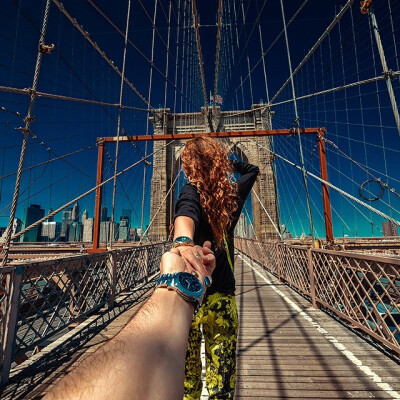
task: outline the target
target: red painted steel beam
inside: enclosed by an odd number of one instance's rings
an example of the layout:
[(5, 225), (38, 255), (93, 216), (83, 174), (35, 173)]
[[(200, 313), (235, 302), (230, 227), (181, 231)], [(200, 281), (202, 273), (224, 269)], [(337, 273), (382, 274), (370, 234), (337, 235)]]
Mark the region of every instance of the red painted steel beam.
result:
[[(322, 182), (322, 192), (324, 212), (325, 223), (326, 233), (326, 238), (328, 242), (333, 242), (334, 240), (332, 222), (331, 205), (330, 201), (329, 186)], [(319, 151), (320, 167), (321, 179), (328, 182), (327, 162), (326, 157), (326, 153), (325, 142), (322, 135), (318, 135), (318, 145)]]
[(98, 185), (102, 184), (103, 172), (103, 164), (104, 146), (104, 142), (98, 140), (98, 152), (97, 171), (96, 186), (98, 186), (96, 190), (95, 201), (95, 211), (93, 231), (93, 247), (92, 251), (95, 252), (99, 251), (100, 221), (101, 206), (102, 194), (102, 187)]
[[(151, 135), (131, 136), (119, 136), (119, 142), (145, 141), (168, 140), (177, 140), (192, 139), (198, 137), (204, 137), (206, 136), (216, 138), (246, 137), (271, 136), (293, 135), (297, 134), (297, 129), (282, 129), (278, 130), (254, 130), (238, 131), (216, 132), (188, 133)], [(300, 130), (300, 134), (324, 134), (326, 130), (325, 128), (304, 128)], [(98, 138), (97, 141), (108, 142), (116, 142), (118, 137), (107, 137), (105, 138)]]

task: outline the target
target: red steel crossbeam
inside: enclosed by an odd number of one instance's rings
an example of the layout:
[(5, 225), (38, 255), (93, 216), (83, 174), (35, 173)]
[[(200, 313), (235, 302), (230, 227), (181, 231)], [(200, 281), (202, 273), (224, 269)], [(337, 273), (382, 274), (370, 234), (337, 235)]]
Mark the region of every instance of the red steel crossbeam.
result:
[[(102, 179), (104, 144), (111, 142), (130, 142), (166, 140), (179, 140), (192, 139), (198, 137), (229, 138), (238, 137), (252, 137), (273, 136), (294, 135), (298, 134), (297, 128), (295, 129), (265, 130), (252, 130), (240, 131), (218, 132), (188, 133), (171, 134), (149, 135), (133, 136), (107, 137), (97, 138), (98, 143), (97, 186), (101, 183)], [(304, 128), (299, 130), (301, 134), (317, 134), (319, 151), (321, 177), (324, 181), (328, 181), (327, 165), (325, 149), (325, 143), (323, 139), (326, 129), (324, 128)], [(329, 242), (333, 242), (334, 239), (333, 234), (330, 198), (328, 185), (322, 183), (322, 190), (324, 211), (326, 232), (326, 237)], [(94, 219), (93, 252), (101, 251), (104, 249), (99, 249), (99, 236), (102, 187), (98, 187), (96, 191), (95, 217)]]
[[(198, 137), (204, 137), (206, 136), (216, 138), (246, 137), (271, 136), (293, 135), (297, 134), (297, 129), (282, 129), (278, 130), (255, 130), (237, 131), (215, 132), (190, 133), (168, 134), (152, 135), (130, 136), (121, 136), (117, 140), (117, 137), (98, 138), (98, 141), (111, 142), (115, 142), (119, 140), (119, 142), (146, 141), (169, 140), (179, 140), (192, 139)], [(304, 128), (300, 130), (300, 134), (324, 134), (326, 130), (323, 128)]]

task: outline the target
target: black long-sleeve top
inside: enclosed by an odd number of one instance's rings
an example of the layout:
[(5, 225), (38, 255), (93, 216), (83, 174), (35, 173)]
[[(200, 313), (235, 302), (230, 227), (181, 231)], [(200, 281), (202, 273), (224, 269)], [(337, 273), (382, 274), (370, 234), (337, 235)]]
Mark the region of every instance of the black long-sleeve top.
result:
[[(194, 243), (201, 246), (207, 240), (211, 241), (212, 249), (215, 253), (216, 259), (216, 267), (212, 275), (213, 281), (211, 286), (207, 291), (207, 296), (216, 292), (228, 294), (234, 294), (235, 290), (235, 280), (233, 272), (230, 267), (225, 247), (215, 250), (215, 243), (214, 236), (206, 215), (200, 203), (200, 197), (196, 188), (190, 184), (186, 184), (182, 189), (175, 208), (175, 218), (182, 216), (190, 217), (195, 222)], [(234, 230), (247, 197), (250, 192), (259, 172), (259, 167), (247, 163), (232, 161), (234, 171), (241, 175), (237, 181), (238, 189), (238, 209), (233, 213), (233, 218), (227, 233), (227, 239), (230, 257), (233, 263), (234, 257)]]

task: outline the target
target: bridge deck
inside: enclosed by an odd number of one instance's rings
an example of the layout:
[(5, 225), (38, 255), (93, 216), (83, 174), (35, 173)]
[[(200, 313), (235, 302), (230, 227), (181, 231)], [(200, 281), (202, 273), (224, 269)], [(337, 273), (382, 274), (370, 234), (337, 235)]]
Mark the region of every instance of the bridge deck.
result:
[[(310, 308), (310, 303), (244, 257), (236, 256), (237, 293), (240, 323), (238, 351), (238, 373), (236, 399), (258, 398), (271, 400), (284, 399), (400, 399), (400, 366), (321, 311)], [(138, 306), (123, 311), (132, 299), (132, 295), (119, 303), (119, 309), (105, 315), (91, 317), (94, 325), (109, 324), (101, 332), (89, 326), (78, 328), (52, 345), (53, 350), (45, 349), (32, 360), (24, 363), (29, 368), (19, 368), (13, 372), (10, 384), (0, 392), (1, 399), (40, 399), (49, 388), (87, 355), (117, 333), (137, 310)]]

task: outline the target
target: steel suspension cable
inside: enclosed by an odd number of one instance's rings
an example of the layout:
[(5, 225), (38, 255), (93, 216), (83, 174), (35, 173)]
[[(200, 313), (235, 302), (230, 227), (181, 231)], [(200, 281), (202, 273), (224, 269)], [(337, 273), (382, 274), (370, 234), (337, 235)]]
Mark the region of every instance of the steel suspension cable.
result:
[[(155, 46), (155, 36), (156, 26), (157, 10), (158, 0), (154, 0), (154, 9), (152, 25), (153, 26), (152, 33), (151, 61), (150, 67), (149, 80), (149, 86), (148, 95), (149, 103), (150, 105), (152, 91), (153, 75), (154, 52)], [(143, 175), (142, 198), (141, 223), (141, 232), (143, 233), (144, 212), (145, 202), (146, 187), (146, 183), (147, 163), (144, 164)], [(147, 118), (146, 123), (146, 135), (150, 134), (149, 133), (149, 118)], [(148, 147), (148, 143), (146, 140), (145, 147), (145, 158), (147, 155)]]
[(387, 89), (389, 97), (391, 103), (394, 116), (399, 135), (400, 135), (400, 116), (396, 100), (396, 97), (393, 89), (391, 72), (389, 71), (384, 50), (381, 40), (377, 22), (374, 11), (372, 5), (370, 9), (369, 15), (373, 29), (380, 58), (383, 70), (383, 74), (386, 75), (386, 81)]
[[(339, 13), (335, 16), (333, 21), (324, 32), (297, 67), (291, 72), (289, 77), (282, 86), (273, 97), (270, 102), (272, 102), (279, 96), (287, 85), (293, 81), (293, 78), (299, 71), (312, 55), (328, 35), (340, 20), (346, 12), (351, 6), (355, 0), (349, 0), (342, 8)], [(285, 26), (285, 33), (287, 30)]]
[[(263, 39), (261, 26), (260, 21), (258, 21), (258, 25), (260, 44), (261, 56), (263, 67), (263, 72), (264, 78), (265, 88), (267, 99), (267, 103), (269, 104), (270, 102), (268, 86), (266, 68), (264, 55)], [(259, 14), (258, 7), (258, 0), (256, 0), (257, 11)]]
[(326, 138), (322, 137), (321, 139), (328, 143), (332, 146), (343, 156), (350, 161), (356, 165), (370, 176), (373, 180), (378, 181), (382, 183), (381, 184), (381, 185), (389, 190), (389, 192), (393, 193), (395, 195), (400, 198), (400, 194), (396, 193), (395, 189), (392, 188), (386, 183), (381, 182), (382, 181), (370, 172), (369, 173), (368, 169), (341, 150), (334, 142)]
[(143, 234), (142, 238), (145, 237), (145, 236), (150, 229), (151, 226), (158, 214), (167, 198), (169, 197), (170, 193), (175, 185), (176, 181), (180, 175), (181, 169), (180, 169), (170, 187), (168, 191), (161, 202), (159, 207), (156, 211), (146, 230)]
[[(120, 89), (119, 103), (117, 123), (117, 134), (116, 147), (114, 167), (114, 177), (113, 184), (112, 201), (112, 205), (110, 227), (110, 248), (111, 250), (114, 236), (114, 224), (115, 204), (115, 200), (117, 179), (116, 174), (117, 174), (119, 155), (119, 146), (121, 127), (121, 118), (122, 108), (121, 110), (123, 96), (124, 82), (126, 62), (127, 46), (128, 42), (129, 28), (130, 15), (131, 7), (131, 0), (128, 0), (125, 35), (123, 55), (123, 59), (121, 76)], [(151, 101), (149, 97), (149, 102)]]
[[(259, 64), (271, 50), (274, 46), (284, 34), (284, 30), (282, 30), (274, 40), (265, 52), (263, 52), (261, 57), (255, 64), (251, 70), (252, 73), (255, 69), (256, 69)], [(302, 4), (292, 17), (287, 23), (287, 28), (293, 23), (298, 15), (303, 9), (308, 2), (310, 0), (305, 0)], [(249, 78), (249, 74), (244, 78), (243, 83)]]
[(24, 118), (25, 126), (21, 131), (24, 134), (19, 161), (17, 172), (16, 181), (12, 202), (9, 222), (6, 233), (3, 248), (1, 267), (5, 266), (8, 260), (9, 249), (12, 236), (12, 230), (19, 194), (22, 172), (30, 130), (30, 126), (34, 119), (33, 114), (33, 109), (36, 97), (35, 92), (37, 88), (40, 70), (43, 54), (40, 50), (42, 45), (45, 44), (45, 39), (48, 23), (51, 0), (47, 0), (44, 12), (42, 27), (40, 35), (36, 62), (33, 79), (32, 90), (29, 106), (26, 117)]
[[(388, 176), (388, 172), (385, 141), (383, 127), (380, 129), (383, 151), (383, 159), (385, 172), (384, 176), (386, 177), (386, 184), (389, 185)], [(378, 84), (379, 83), (375, 82), (376, 94), (378, 107), (379, 119), (380, 125), (383, 125), (383, 119), (381, 109), (381, 101), (379, 93)], [(375, 74), (377, 74), (377, 70), (375, 62), (375, 53), (373, 43), (373, 38), (371, 26), (371, 19), (369, 19), (370, 35), (371, 50), (374, 67)], [(388, 201), (391, 208), (391, 198), (388, 193)], [(390, 216), (392, 214), (390, 210)], [(390, 2), (389, 5), (390, 8)], [(392, 28), (393, 30), (393, 25)]]
[[(311, 172), (307, 171), (306, 173), (310, 176), (324, 184), (328, 185), (328, 186), (341, 194), (346, 197), (363, 206), (369, 210), (373, 212), (379, 216), (393, 223), (398, 226), (400, 226), (400, 222), (387, 215), (379, 210), (371, 206), (360, 200), (343, 190), (334, 185), (329, 182), (324, 180)], [(300, 166), (274, 152), (273, 155), (279, 158), (288, 163), (297, 169), (301, 170)]]
[(169, 68), (170, 45), (171, 29), (171, 20), (172, 4), (172, 0), (169, 0), (168, 20), (167, 41), (166, 61), (165, 76), (164, 98), (164, 109), (166, 109), (167, 103), (168, 82)]
[(218, 93), (218, 76), (219, 72), (220, 50), (221, 34), (222, 22), (223, 0), (219, 0), (218, 14), (217, 31), (216, 53), (215, 69), (214, 76), (214, 93), (213, 91), (214, 98), (214, 105), (215, 103), (215, 97)]
[[(59, 9), (76, 28), (82, 35), (92, 46), (99, 54), (110, 66), (121, 78), (122, 74), (117, 67), (105, 54), (100, 48), (94, 40), (90, 37), (89, 33), (85, 31), (78, 23), (75, 18), (70, 15), (62, 4), (57, 0), (52, 0)], [(124, 79), (125, 82), (142, 101), (147, 105), (149, 109), (154, 110), (150, 103), (144, 97), (139, 91), (125, 76)]]
[[(166, 74), (162, 72), (162, 70), (158, 67), (156, 63), (151, 61), (147, 56), (132, 40), (128, 38), (128, 42), (130, 46), (136, 50), (137, 52), (148, 64), (153, 66), (154, 70), (158, 72), (161, 76), (164, 79), (176, 90), (178, 90), (177, 84), (171, 81)], [(92, 7), (124, 38), (124, 34), (122, 30), (118, 28), (118, 27), (92, 0), (87, 0)], [(179, 93), (184, 97), (183, 91), (179, 89)], [(178, 62), (178, 57), (177, 55), (174, 61)], [(178, 19), (179, 17), (179, 11), (178, 13)]]
[[(204, 70), (204, 66), (202, 56), (202, 52), (200, 38), (199, 26), (198, 19), (198, 15), (196, 5), (196, 0), (192, 0), (192, 10), (194, 22), (194, 26), (193, 27), (195, 30), (196, 36), (197, 50), (200, 69), (201, 75), (203, 95), (204, 99), (204, 103), (206, 114), (207, 120), (209, 116), (207, 96), (205, 76)], [(212, 128), (212, 125), (210, 125), (210, 128)]]
[[(19, 232), (13, 235), (11, 238), (13, 240), (18, 238), (28, 231), (37, 226), (48, 219), (81, 199), (86, 196), (93, 192), (97, 189), (102, 187), (109, 182), (115, 178), (112, 176), (107, 179), (70, 201), (65, 204), (57, 209), (51, 212), (45, 216)], [(142, 162), (146, 160), (146, 158), (142, 158), (142, 159), (134, 163), (117, 173), (117, 177), (125, 173)], [(163, 150), (175, 141), (171, 141), (154, 152), (148, 155), (148, 157), (152, 156)]]
[[(69, 153), (64, 155), (59, 156), (48, 160), (22, 169), (22, 172), (24, 172), (41, 166), (45, 164), (48, 164), (53, 162), (70, 156), (81, 152), (85, 150), (93, 149), (96, 147), (94, 146), (89, 146), (84, 148), (83, 148)], [(6, 178), (17, 174), (17, 172), (13, 172), (2, 176), (0, 176), (0, 180), (2, 180)]]
[(314, 246), (314, 227), (312, 214), (309, 195), (307, 183), (307, 179), (306, 172), (304, 165), (304, 160), (302, 144), (302, 140), (300, 132), (299, 123), (299, 115), (298, 113), (296, 97), (294, 81), (294, 77), (292, 69), (291, 58), (288, 38), (286, 22), (284, 8), (283, 4), (283, 0), (280, 0), (282, 16), (284, 26), (286, 46), (288, 61), (292, 91), (292, 96), (294, 100), (293, 105), (294, 105), (294, 109), (298, 140), (299, 146), (300, 158), (300, 162), (303, 178), (304, 188), (305, 186), (307, 204), (311, 234), (312, 240)]

